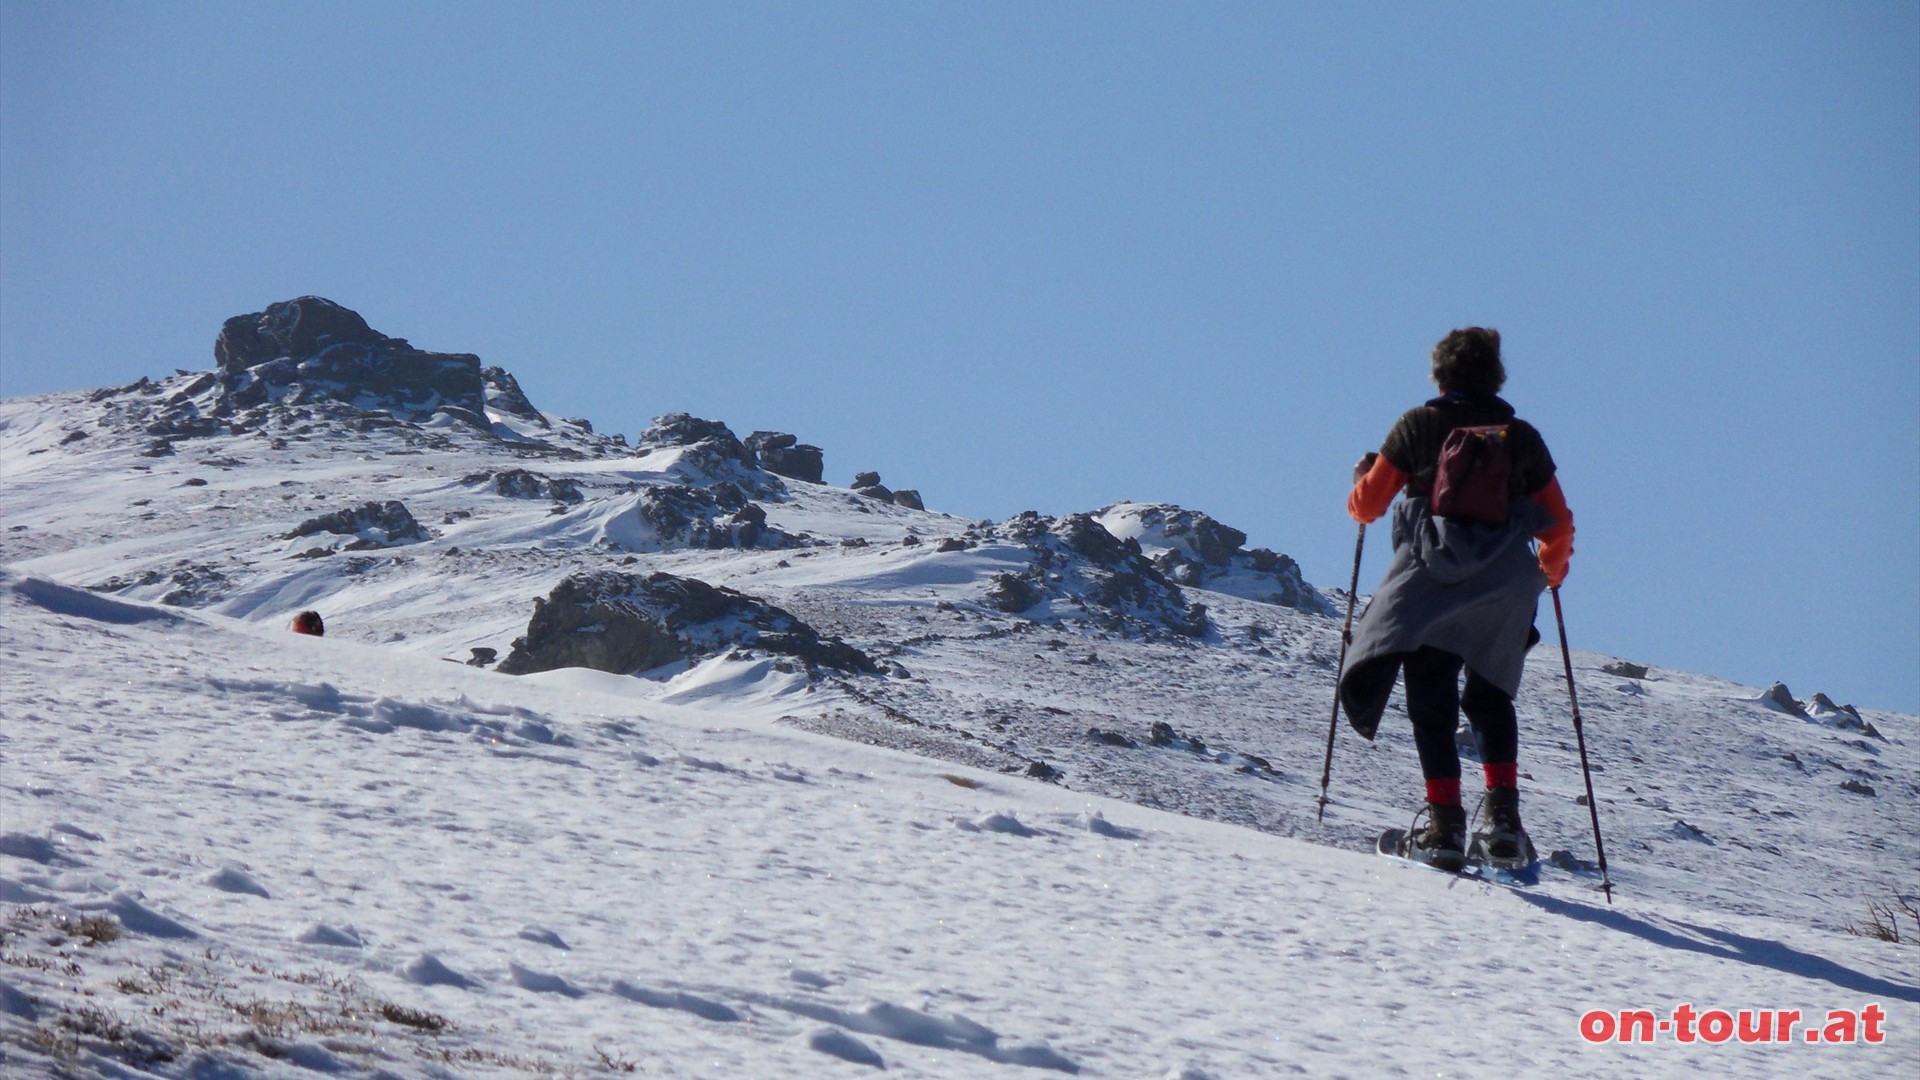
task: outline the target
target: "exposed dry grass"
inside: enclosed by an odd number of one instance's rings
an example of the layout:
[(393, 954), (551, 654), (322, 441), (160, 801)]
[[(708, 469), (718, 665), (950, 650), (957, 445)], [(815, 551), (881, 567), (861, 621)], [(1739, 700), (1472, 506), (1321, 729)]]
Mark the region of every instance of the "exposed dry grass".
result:
[[(1868, 902), (1868, 920), (1863, 924), (1848, 923), (1845, 928), (1849, 934), (1894, 943), (1920, 942), (1920, 907), (1903, 897), (1897, 897), (1886, 903)], [(1911, 937), (1903, 937), (1901, 927), (1908, 924), (1912, 926)]]

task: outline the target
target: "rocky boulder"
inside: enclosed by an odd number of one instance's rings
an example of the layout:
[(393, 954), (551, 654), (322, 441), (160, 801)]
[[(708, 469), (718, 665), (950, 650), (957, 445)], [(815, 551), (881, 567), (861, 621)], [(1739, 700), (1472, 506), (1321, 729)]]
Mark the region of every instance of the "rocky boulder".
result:
[(744, 442), (761, 468), (781, 476), (817, 484), (823, 482), (824, 468), (824, 454), (820, 447), (799, 443), (795, 435), (777, 432), (755, 431)]
[(402, 420), (421, 421), (440, 411), (485, 429), (488, 394), (479, 359), (474, 355), (427, 352), (373, 330), (359, 314), (327, 299), (308, 296), (269, 305), (264, 311), (228, 318), (214, 345), (220, 394), (214, 412), (224, 415), (272, 402), (294, 405), (332, 400), (367, 411), (385, 412)]
[(1142, 553), (1139, 543), (1114, 537), (1093, 514), (1076, 514), (1056, 519), (1027, 510), (997, 528), (998, 535), (1028, 547), (1033, 552), (1028, 570), (1021, 575), (1000, 575), (989, 590), (988, 601), (1003, 610), (1027, 597), (1004, 579), (1018, 577), (1042, 596), (1057, 598), (1053, 611), (1075, 606), (1096, 626), (1124, 633), (1151, 635), (1162, 633), (1191, 637), (1206, 635), (1210, 627), (1205, 605), (1188, 603), (1179, 586), (1166, 578)]
[(784, 498), (785, 488), (775, 476), (760, 467), (753, 452), (723, 423), (698, 418), (683, 412), (660, 416), (636, 441), (633, 457), (647, 457), (666, 450), (678, 450), (677, 464), (672, 469), (687, 479), (702, 483), (732, 482), (761, 497)]
[(1304, 578), (1294, 559), (1264, 548), (1245, 551), (1246, 534), (1202, 512), (1171, 504), (1121, 502), (1102, 508), (1093, 515), (1111, 534), (1135, 542), (1143, 553), (1168, 580), (1179, 585), (1211, 589), (1254, 600), (1320, 613), (1330, 611), (1324, 598)]
[(584, 497), (576, 482), (567, 478), (553, 478), (524, 469), (512, 469), (498, 472), (486, 471), (470, 474), (462, 478), (462, 483), (484, 483), (489, 485), (495, 493), (508, 498), (531, 500), (549, 500), (557, 503), (574, 504), (583, 501)]
[(508, 414), (530, 422), (542, 428), (550, 428), (551, 424), (541, 412), (533, 406), (520, 387), (513, 375), (500, 366), (488, 366), (481, 370), (486, 406), (494, 411)]
[(837, 639), (824, 638), (799, 618), (780, 608), (741, 593), (694, 579), (659, 573), (643, 578), (613, 571), (571, 574), (544, 599), (537, 600), (528, 628), (496, 670), (514, 675), (569, 667), (584, 667), (620, 674), (633, 673), (739, 646), (792, 657), (810, 666), (873, 674), (879, 669), (865, 653)]
[(1044, 598), (1044, 592), (1031, 579), (1011, 573), (1003, 572), (996, 575), (985, 596), (986, 603), (998, 610), (1011, 614), (1017, 614), (1031, 609)]
[(432, 534), (416, 520), (404, 504), (396, 500), (383, 502), (370, 501), (359, 506), (308, 519), (283, 537), (289, 539), (326, 534), (356, 537), (344, 550), (363, 550), (404, 545), (432, 539)]
[(722, 481), (701, 488), (687, 485), (655, 485), (643, 489), (633, 511), (661, 545), (711, 550), (734, 548), (785, 548), (798, 546), (798, 539), (768, 524), (765, 509), (750, 500), (746, 491), (738, 484)]

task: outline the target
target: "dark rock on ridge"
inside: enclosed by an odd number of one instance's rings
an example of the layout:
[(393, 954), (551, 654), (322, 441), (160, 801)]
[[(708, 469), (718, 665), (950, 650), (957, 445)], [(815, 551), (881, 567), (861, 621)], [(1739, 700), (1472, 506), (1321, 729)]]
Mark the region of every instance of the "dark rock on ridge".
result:
[(307, 520), (286, 535), (286, 540), (323, 533), (358, 536), (358, 540), (346, 546), (349, 551), (395, 546), (429, 540), (433, 537), (413, 516), (402, 502), (390, 500), (383, 503), (371, 501), (354, 508), (341, 510)]
[(665, 449), (681, 448), (679, 472), (692, 474), (689, 478), (705, 483), (728, 481), (735, 483), (759, 497), (785, 498), (785, 488), (778, 478), (760, 467), (753, 452), (723, 423), (699, 418), (680, 412), (659, 416), (637, 440), (633, 456), (644, 457)]
[(1310, 612), (1331, 613), (1323, 596), (1308, 583), (1296, 561), (1288, 555), (1273, 552), (1266, 548), (1257, 548), (1233, 557), (1236, 564), (1243, 560), (1253, 571), (1273, 578), (1273, 593), (1262, 598), (1269, 602)]
[(762, 469), (782, 476), (817, 484), (823, 482), (824, 468), (824, 452), (817, 446), (799, 443), (796, 436), (779, 432), (755, 431), (744, 442)]
[(497, 494), (509, 498), (533, 500), (545, 499), (560, 503), (572, 504), (582, 502), (584, 497), (576, 482), (567, 478), (556, 479), (524, 469), (513, 469), (499, 472), (479, 472), (463, 477), (461, 483), (485, 483), (489, 481)]
[[(513, 375), (500, 366), (490, 366), (482, 369), (480, 374), (485, 388), (484, 392), (487, 405), (497, 412), (503, 412), (527, 420), (544, 428), (550, 428), (551, 424), (539, 410), (533, 406), (520, 387)], [(587, 425), (586, 430), (591, 434), (591, 428)]]
[(1037, 605), (1044, 597), (1042, 590), (1032, 581), (1025, 577), (1011, 573), (1003, 572), (996, 575), (986, 595), (986, 602), (998, 610), (1011, 614), (1023, 612)]
[(486, 430), (487, 386), (478, 356), (428, 352), (374, 331), (359, 314), (327, 299), (308, 296), (269, 305), (264, 311), (228, 319), (214, 345), (220, 389), (216, 416), (268, 403), (299, 404), (328, 400), (409, 420), (422, 420), (441, 410)]
[(863, 652), (837, 639), (822, 638), (812, 627), (785, 610), (736, 591), (663, 572), (644, 577), (607, 571), (570, 575), (546, 598), (537, 601), (527, 632), (495, 670), (515, 675), (567, 667), (585, 667), (622, 675), (738, 646), (791, 656), (809, 665), (851, 672), (878, 673), (878, 666)]

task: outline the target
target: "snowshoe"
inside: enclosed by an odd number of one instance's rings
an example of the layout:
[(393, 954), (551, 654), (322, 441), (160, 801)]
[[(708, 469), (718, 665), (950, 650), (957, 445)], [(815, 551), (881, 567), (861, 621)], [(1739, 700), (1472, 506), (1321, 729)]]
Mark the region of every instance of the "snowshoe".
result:
[(1458, 873), (1466, 868), (1468, 862), (1465, 847), (1466, 815), (1459, 805), (1428, 804), (1426, 808), (1416, 813), (1412, 825), (1417, 826), (1423, 814), (1428, 820), (1426, 828), (1405, 830), (1391, 829), (1383, 834), (1377, 846), (1378, 852), (1417, 862), (1445, 871)]
[(1504, 871), (1524, 871), (1538, 863), (1537, 853), (1520, 820), (1517, 788), (1498, 787), (1489, 789), (1475, 818), (1480, 827), (1475, 829), (1467, 849), (1466, 858), (1473, 863)]

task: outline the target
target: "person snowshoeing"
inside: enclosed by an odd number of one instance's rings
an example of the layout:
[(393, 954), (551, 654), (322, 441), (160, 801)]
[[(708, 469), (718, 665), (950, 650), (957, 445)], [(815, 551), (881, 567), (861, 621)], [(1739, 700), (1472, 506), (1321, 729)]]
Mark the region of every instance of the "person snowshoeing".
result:
[(1398, 677), (1404, 672), (1406, 705), (1425, 779), (1428, 825), (1410, 836), (1407, 855), (1456, 871), (1468, 862), (1467, 817), (1461, 801), (1461, 768), (1455, 733), (1462, 708), (1472, 726), (1485, 772), (1485, 829), (1474, 834), (1473, 854), (1496, 866), (1522, 866), (1535, 856), (1520, 819), (1517, 768), (1518, 734), (1514, 705), (1527, 651), (1540, 640), (1533, 623), (1540, 592), (1566, 580), (1575, 529), (1545, 440), (1498, 395), (1506, 380), (1497, 330), (1471, 327), (1450, 332), (1432, 351), (1432, 377), (1441, 395), (1401, 415), (1379, 450), (1360, 459), (1348, 503), (1349, 515), (1365, 525), (1382, 517), (1404, 489), (1392, 521), (1393, 557), (1385, 577), (1358, 622), (1338, 693), (1353, 728), (1371, 741)]

